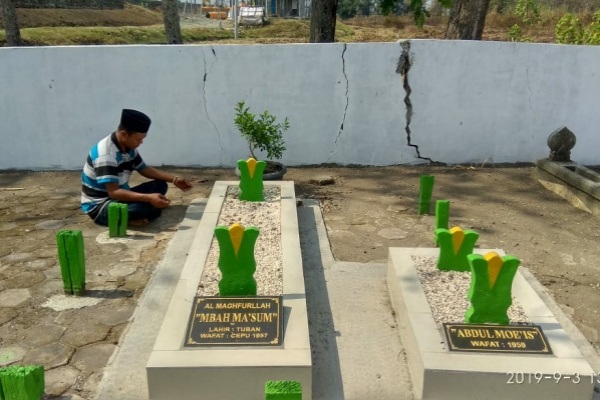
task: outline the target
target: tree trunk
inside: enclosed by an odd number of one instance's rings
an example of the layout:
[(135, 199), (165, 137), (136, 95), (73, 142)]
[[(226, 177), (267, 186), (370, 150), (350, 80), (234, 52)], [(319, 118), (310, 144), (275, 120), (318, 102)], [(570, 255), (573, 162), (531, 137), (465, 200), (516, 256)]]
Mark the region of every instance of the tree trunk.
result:
[(481, 40), (485, 23), (486, 16), (489, 4), (489, 0), (455, 0), (451, 9), (447, 28), (445, 34), (445, 39), (474, 40)]
[(13, 0), (0, 0), (2, 8), (3, 22), (6, 34), (7, 46), (19, 46), (22, 44), (21, 39), (16, 9)]
[(313, 0), (312, 3), (309, 43), (327, 43), (334, 42), (336, 21), (337, 4), (337, 0)]
[(162, 0), (163, 13), (163, 17), (165, 29), (165, 33), (167, 41), (167, 44), (183, 44), (183, 40), (181, 32), (179, 15), (178, 12), (178, 0)]

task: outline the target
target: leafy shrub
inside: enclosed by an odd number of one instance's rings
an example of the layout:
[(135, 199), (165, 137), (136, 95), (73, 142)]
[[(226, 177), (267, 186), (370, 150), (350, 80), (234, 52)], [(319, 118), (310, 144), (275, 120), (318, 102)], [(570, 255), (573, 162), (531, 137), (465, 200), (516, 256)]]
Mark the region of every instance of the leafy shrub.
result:
[(518, 0), (517, 4), (515, 8), (515, 14), (520, 17), (523, 23), (527, 25), (531, 25), (540, 21), (541, 17), (539, 7), (537, 0)]
[(581, 22), (577, 16), (571, 13), (567, 13), (559, 20), (555, 28), (555, 32), (556, 42), (562, 44), (583, 44), (583, 26)]
[(585, 31), (583, 35), (583, 39), (582, 40), (584, 44), (591, 45), (600, 45), (600, 10), (594, 13), (593, 21), (590, 25)]

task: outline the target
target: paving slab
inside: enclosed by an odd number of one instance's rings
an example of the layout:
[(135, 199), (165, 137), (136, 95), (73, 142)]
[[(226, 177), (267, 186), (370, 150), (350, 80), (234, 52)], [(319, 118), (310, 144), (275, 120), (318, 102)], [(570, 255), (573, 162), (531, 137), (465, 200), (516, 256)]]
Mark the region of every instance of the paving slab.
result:
[(6, 366), (16, 362), (20, 362), (27, 353), (27, 348), (20, 346), (9, 346), (5, 347), (0, 347), (0, 367)]
[(79, 372), (77, 369), (67, 366), (63, 366), (45, 372), (44, 376), (45, 384), (45, 394), (55, 396), (60, 395), (72, 386), (76, 382)]
[(29, 289), (7, 289), (0, 292), (0, 304), (4, 307), (16, 307), (26, 302), (31, 298), (31, 294)]
[(50, 369), (62, 366), (68, 363), (72, 355), (76, 351), (75, 347), (70, 345), (59, 342), (52, 342), (52, 343), (29, 350), (23, 360), (23, 365), (43, 365), (46, 369)]

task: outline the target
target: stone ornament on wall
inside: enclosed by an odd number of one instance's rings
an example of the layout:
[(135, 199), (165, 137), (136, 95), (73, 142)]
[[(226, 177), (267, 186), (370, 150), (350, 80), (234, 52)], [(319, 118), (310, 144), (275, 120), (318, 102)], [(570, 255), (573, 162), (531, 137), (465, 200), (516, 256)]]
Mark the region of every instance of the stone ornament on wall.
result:
[(548, 138), (547, 143), (550, 148), (550, 153), (549, 160), (557, 162), (571, 162), (570, 155), (571, 151), (576, 143), (576, 135), (566, 127), (561, 127), (550, 134)]

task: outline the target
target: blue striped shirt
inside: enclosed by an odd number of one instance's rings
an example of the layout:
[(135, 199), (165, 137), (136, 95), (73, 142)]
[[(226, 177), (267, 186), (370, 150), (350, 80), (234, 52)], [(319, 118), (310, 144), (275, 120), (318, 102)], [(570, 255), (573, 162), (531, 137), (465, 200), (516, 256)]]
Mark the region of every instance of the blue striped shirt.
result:
[(105, 183), (117, 183), (121, 188), (129, 189), (129, 181), (131, 174), (134, 170), (140, 171), (147, 167), (136, 149), (129, 149), (125, 152), (121, 151), (116, 137), (116, 133), (113, 133), (96, 144), (89, 152), (86, 162), (83, 167), (82, 178), (81, 209), (87, 214), (91, 212), (99, 205), (103, 203), (110, 198)]

